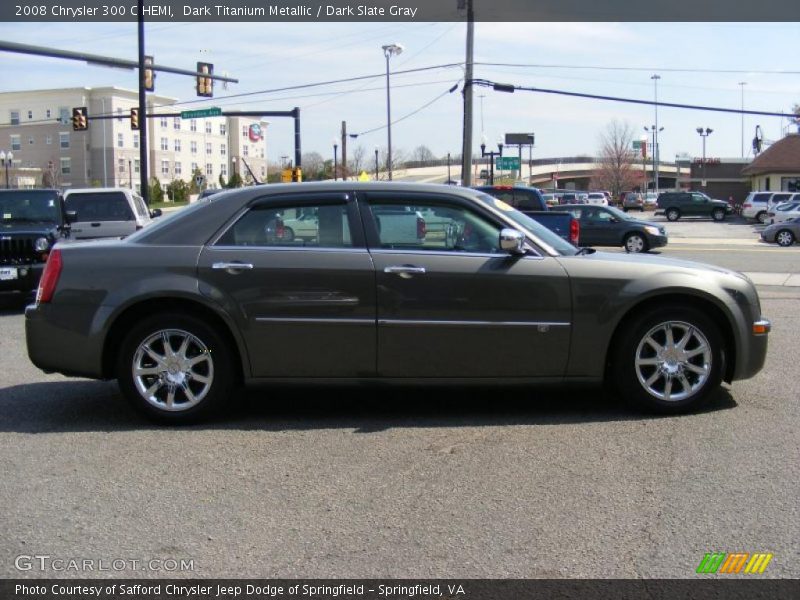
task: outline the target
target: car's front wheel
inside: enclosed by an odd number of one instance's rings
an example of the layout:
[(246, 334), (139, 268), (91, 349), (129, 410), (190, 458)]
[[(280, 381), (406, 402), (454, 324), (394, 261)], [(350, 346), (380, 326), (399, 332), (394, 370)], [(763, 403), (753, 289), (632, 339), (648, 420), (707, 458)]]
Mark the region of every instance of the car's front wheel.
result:
[(634, 320), (622, 338), (613, 358), (611, 374), (626, 400), (640, 408), (651, 412), (676, 413), (691, 411), (701, 406), (720, 385), (724, 369), (724, 353), (722, 336), (716, 323), (698, 309), (676, 306), (666, 306), (644, 313)]
[(714, 221), (722, 221), (724, 220), (726, 215), (726, 211), (724, 209), (718, 208), (719, 209), (714, 209), (712, 213), (712, 217)]
[(784, 229), (777, 232), (775, 239), (778, 245), (785, 247), (791, 246), (795, 241), (795, 237), (791, 230)]
[(647, 241), (640, 233), (629, 233), (625, 239), (624, 246), (626, 251), (632, 253), (637, 253), (646, 252), (648, 248)]
[(677, 221), (680, 217), (680, 211), (676, 208), (671, 208), (666, 211), (666, 216), (669, 221)]
[(133, 327), (123, 340), (117, 367), (117, 375), (121, 391), (135, 408), (150, 418), (162, 422), (176, 424), (195, 421), (207, 416), (221, 405), (229, 397), (234, 382), (232, 361), (225, 341), (215, 329), (194, 316), (175, 313), (167, 313), (146, 318)]

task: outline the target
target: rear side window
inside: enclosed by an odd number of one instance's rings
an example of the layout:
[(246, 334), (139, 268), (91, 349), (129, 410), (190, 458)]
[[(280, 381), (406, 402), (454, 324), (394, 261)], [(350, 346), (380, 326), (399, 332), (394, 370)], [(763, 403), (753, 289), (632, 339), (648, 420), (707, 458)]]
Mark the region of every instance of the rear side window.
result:
[(758, 193), (760, 194), (755, 194), (752, 199), (752, 202), (765, 203), (768, 201), (772, 194), (768, 193)]
[(788, 193), (777, 193), (772, 196), (771, 202), (774, 204), (782, 203), (787, 201), (791, 198), (792, 194)]
[(225, 246), (258, 246), (344, 248), (353, 246), (346, 203), (338, 204), (291, 206), (278, 207), (266, 205), (256, 206), (243, 215), (219, 240), (216, 245)]
[(69, 195), (65, 202), (67, 210), (77, 212), (76, 221), (82, 222), (89, 221), (127, 221), (134, 220), (134, 215), (124, 193), (120, 192), (102, 193), (82, 192)]

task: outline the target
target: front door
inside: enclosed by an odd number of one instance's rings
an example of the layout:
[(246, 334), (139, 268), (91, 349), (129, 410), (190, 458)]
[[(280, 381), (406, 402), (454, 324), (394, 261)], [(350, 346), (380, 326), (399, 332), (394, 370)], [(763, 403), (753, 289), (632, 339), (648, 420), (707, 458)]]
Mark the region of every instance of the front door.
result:
[[(378, 375), (389, 377), (472, 378), (485, 377), (558, 377), (564, 373), (570, 335), (571, 305), (568, 276), (555, 258), (536, 256), (514, 257), (499, 249), (499, 233), (504, 224), (490, 213), (480, 211), (471, 204), (454, 196), (395, 192), (365, 194), (361, 207), (377, 277), (378, 325)], [(420, 215), (436, 216), (419, 227)], [(414, 239), (412, 232), (421, 229), (423, 235)], [(391, 224), (385, 219), (388, 214), (396, 215)]]
[[(223, 305), (236, 321), (244, 337), (254, 377), (371, 377), (375, 376), (376, 334), (375, 278), (371, 258), (363, 242), (363, 233), (355, 204), (347, 194), (313, 194), (305, 193), (274, 197), (253, 205), (214, 243), (202, 251), (198, 266), (201, 292)], [(305, 228), (302, 235), (288, 234), (285, 223), (301, 219), (315, 225), (315, 229)]]

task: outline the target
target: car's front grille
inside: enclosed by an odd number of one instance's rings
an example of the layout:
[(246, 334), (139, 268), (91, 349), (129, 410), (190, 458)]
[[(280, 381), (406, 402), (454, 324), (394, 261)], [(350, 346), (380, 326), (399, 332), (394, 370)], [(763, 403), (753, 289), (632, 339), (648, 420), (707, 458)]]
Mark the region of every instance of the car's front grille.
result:
[(34, 238), (26, 237), (0, 236), (0, 264), (8, 265), (23, 264), (28, 264), (37, 262), (41, 262), (34, 249)]

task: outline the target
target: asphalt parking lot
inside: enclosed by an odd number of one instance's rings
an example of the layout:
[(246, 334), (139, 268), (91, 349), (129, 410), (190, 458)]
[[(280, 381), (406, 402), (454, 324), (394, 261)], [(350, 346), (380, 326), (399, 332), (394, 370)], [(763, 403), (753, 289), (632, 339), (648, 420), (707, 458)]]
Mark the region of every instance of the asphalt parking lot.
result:
[[(28, 362), (24, 349), (23, 316), (18, 306), (6, 305), (0, 313), (0, 466), (0, 573), (3, 577), (168, 576), (231, 577), (603, 577), (692, 578), (705, 552), (773, 552), (765, 577), (800, 577), (799, 385), (795, 374), (800, 286), (760, 287), (763, 311), (774, 323), (766, 367), (756, 378), (726, 387), (700, 415), (660, 418), (631, 414), (618, 400), (594, 390), (337, 388), (269, 388), (243, 392), (227, 416), (205, 425), (174, 429), (150, 426), (125, 406), (115, 384), (44, 375)], [(798, 271), (797, 250), (748, 245), (754, 226), (689, 221), (670, 225), (670, 238), (686, 237), (690, 242), (670, 244), (662, 253), (726, 264), (737, 252), (744, 271)], [(99, 573), (15, 568), (19, 555), (102, 560), (191, 559), (192, 570), (168, 572), (131, 567)], [(709, 237), (705, 229), (722, 227), (728, 234)]]

